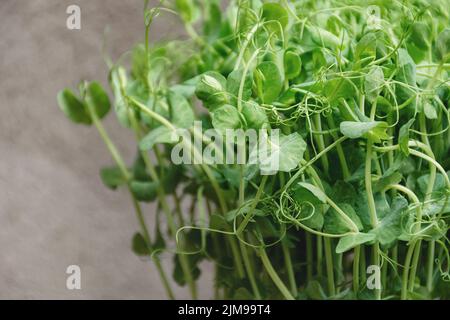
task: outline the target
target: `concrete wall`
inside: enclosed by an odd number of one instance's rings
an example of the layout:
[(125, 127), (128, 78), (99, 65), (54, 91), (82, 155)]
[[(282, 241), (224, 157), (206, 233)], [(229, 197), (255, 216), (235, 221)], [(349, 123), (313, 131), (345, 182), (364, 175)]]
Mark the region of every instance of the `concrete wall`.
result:
[[(58, 109), (55, 98), (58, 90), (66, 86), (74, 86), (82, 79), (96, 79), (106, 84), (107, 70), (101, 55), (101, 46), (105, 26), (109, 26), (108, 40), (109, 50), (114, 60), (143, 37), (142, 0), (0, 0), (0, 298), (50, 299), (107, 298), (138, 298), (165, 299), (164, 290), (151, 262), (141, 260), (130, 251), (130, 239), (138, 228), (128, 195), (123, 191), (113, 192), (104, 188), (98, 176), (99, 168), (112, 162), (95, 129), (71, 124)], [(119, 126), (111, 113), (105, 124), (121, 151), (131, 160), (135, 149), (131, 135)], [(173, 37), (180, 28), (175, 19), (165, 16), (158, 20), (151, 38)], [(80, 265), (82, 273), (82, 290), (70, 291), (66, 289), (66, 267), (72, 264)], [(66, 7), (75, 3), (81, 7), (82, 29), (77, 32), (66, 29)], [(177, 288), (177, 298), (188, 298), (186, 290)], [(207, 287), (202, 287), (199, 295), (207, 299), (210, 293)], [(171, 273), (170, 258), (162, 256), (165, 267)], [(145, 207), (147, 218), (151, 219), (154, 207)]]

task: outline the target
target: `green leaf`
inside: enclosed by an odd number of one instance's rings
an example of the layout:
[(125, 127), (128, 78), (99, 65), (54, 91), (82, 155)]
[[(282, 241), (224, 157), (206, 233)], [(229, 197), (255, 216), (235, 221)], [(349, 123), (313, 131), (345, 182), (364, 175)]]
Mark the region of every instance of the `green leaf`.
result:
[(431, 31), (429, 27), (426, 23), (418, 21), (411, 26), (411, 33), (409, 37), (409, 40), (414, 44), (416, 48), (426, 51), (429, 47), (430, 32)]
[(245, 287), (241, 287), (236, 290), (233, 297), (234, 300), (253, 300), (254, 298), (253, 294), (247, 289)]
[(314, 186), (308, 183), (298, 183), (293, 189), (294, 197), (295, 201), (300, 205), (301, 205), (301, 209), (299, 213), (299, 217), (302, 223), (309, 227), (317, 230), (321, 230), (324, 223), (324, 219), (322, 214), (326, 200), (326, 196), (321, 190)]
[(400, 196), (396, 196), (393, 200), (389, 211), (385, 217), (379, 221), (378, 226), (369, 232), (376, 235), (376, 239), (382, 246), (391, 245), (397, 239), (398, 239), (402, 232), (402, 228), (401, 224), (404, 211), (408, 209), (408, 203), (404, 197)]
[(249, 128), (256, 129), (256, 130), (261, 128), (268, 124), (268, 118), (264, 110), (256, 102), (252, 101), (246, 101), (243, 106), (242, 113), (246, 121), (248, 129)]
[(385, 190), (388, 186), (393, 184), (397, 184), (401, 181), (403, 177), (401, 173), (397, 172), (393, 172), (393, 173), (387, 175), (385, 174), (379, 179), (376, 182), (373, 187), (373, 192), (379, 192)]
[(219, 5), (213, 1), (208, 1), (207, 6), (208, 10), (205, 10), (205, 20), (203, 28), (204, 29), (204, 33), (208, 39), (211, 42), (220, 36), (220, 33), (222, 25), (222, 16), (221, 9)]
[(356, 196), (355, 198), (356, 191), (352, 184), (345, 181), (339, 180), (334, 184), (332, 191), (332, 192), (329, 197), (335, 202), (347, 203), (351, 205), (355, 204), (356, 200)]
[(198, 98), (204, 102), (205, 107), (212, 110), (224, 104), (228, 103), (228, 97), (226, 91), (227, 85), (227, 81), (224, 76), (219, 73), (215, 72), (205, 72), (200, 78), (197, 84), (195, 93)]
[(398, 142), (400, 149), (403, 153), (404, 155), (408, 156), (409, 154), (409, 149), (408, 145), (409, 141), (409, 131), (415, 120), (416, 119), (412, 118), (405, 124), (400, 128), (399, 133)]
[(137, 201), (150, 202), (155, 200), (157, 195), (157, 191), (159, 184), (156, 182), (148, 182), (136, 181), (132, 181), (130, 185), (132, 193), (136, 197)]
[(361, 138), (370, 138), (376, 143), (378, 143), (389, 138), (389, 136), (386, 132), (388, 125), (386, 122), (376, 121), (359, 122), (353, 121), (343, 121), (340, 125), (340, 130), (343, 135), (348, 137), (352, 139)]
[(193, 0), (175, 0), (175, 3), (177, 11), (185, 22), (189, 22), (189, 23), (193, 22), (198, 18), (199, 14), (199, 9), (195, 4)]
[(114, 94), (115, 100), (114, 107), (116, 115), (120, 124), (126, 128), (130, 127), (130, 122), (129, 122), (127, 106), (124, 96), (122, 94), (122, 86), (126, 89), (127, 84), (126, 70), (122, 67), (116, 67), (111, 72), (111, 86)]
[[(432, 190), (433, 192), (440, 191), (445, 191), (446, 187), (447, 187), (445, 178), (444, 177), (441, 173), (437, 173), (439, 174), (436, 174), (435, 182)], [(423, 195), (425, 195), (427, 191), (429, 182), (430, 180), (430, 174), (426, 174), (421, 176), (417, 179), (417, 183), (420, 191)]]
[(450, 62), (450, 28), (446, 28), (439, 34), (436, 40), (436, 55), (439, 60), (443, 63), (447, 63)]
[(143, 236), (139, 233), (135, 233), (132, 239), (132, 250), (136, 255), (141, 256), (145, 256), (150, 254), (151, 253), (149, 249)]
[(152, 149), (155, 145), (160, 143), (165, 144), (169, 144), (176, 143), (179, 138), (178, 134), (175, 131), (163, 126), (161, 126), (152, 130), (140, 141), (139, 146), (140, 150), (144, 151)]
[(339, 98), (353, 98), (355, 95), (355, 89), (350, 80), (343, 77), (336, 78), (330, 79), (325, 82), (323, 90), (323, 94), (327, 97), (330, 102), (338, 101)]
[(400, 85), (396, 85), (396, 89), (397, 99), (400, 103), (404, 102), (414, 96), (416, 93), (414, 89), (417, 85), (416, 83), (417, 79), (416, 74), (416, 66), (414, 61), (411, 57), (406, 49), (400, 48), (398, 51), (398, 59), (397, 63), (399, 68), (398, 72), (395, 78), (398, 82), (399, 81), (412, 87), (407, 87)]
[(299, 54), (297, 52), (290, 50), (289, 50), (285, 52), (284, 57), (284, 65), (285, 77), (290, 80), (295, 78), (300, 74), (302, 67), (302, 61)]
[(445, 214), (450, 212), (450, 196), (442, 196), (444, 197), (430, 199), (430, 201), (424, 204), (423, 210), (423, 214), (428, 216), (432, 216), (440, 213)]
[(325, 300), (328, 298), (327, 297), (321, 285), (317, 280), (314, 280), (309, 282), (305, 290), (307, 295), (310, 299), (317, 300)]
[(86, 109), (86, 107), (73, 93), (70, 89), (64, 89), (58, 93), (57, 100), (60, 108), (70, 120), (76, 123), (89, 124), (93, 123)]
[(251, 149), (249, 157), (249, 163), (258, 164), (259, 167), (262, 174), (267, 175), (274, 174), (279, 171), (284, 172), (290, 172), (298, 166), (303, 158), (304, 153), (306, 149), (306, 143), (298, 133), (293, 133), (287, 136), (280, 134), (276, 135), (272, 135), (265, 137), (259, 137), (260, 141)]
[(375, 236), (374, 234), (360, 233), (354, 233), (356, 234), (351, 234), (343, 237), (341, 238), (340, 239), (336, 247), (336, 253), (338, 254), (346, 252), (362, 244), (374, 241), (376, 237)]
[(437, 112), (433, 104), (429, 101), (425, 101), (423, 106), (423, 110), (426, 117), (427, 118), (431, 120), (437, 119), (438, 117)]
[[(185, 277), (180, 261), (180, 255), (174, 255), (174, 265), (173, 278), (178, 285), (182, 286), (186, 285), (186, 281)], [(200, 262), (201, 256), (197, 254), (195, 255), (186, 255), (189, 265), (189, 269), (190, 267), (192, 277), (194, 281), (198, 279), (202, 271), (198, 268), (197, 264)]]
[(119, 186), (126, 184), (126, 180), (123, 175), (122, 171), (117, 167), (105, 167), (100, 170), (100, 176), (102, 181), (104, 185), (111, 189), (115, 189)]
[(258, 65), (255, 71), (255, 75), (254, 76), (257, 87), (258, 93), (263, 103), (268, 104), (272, 103), (279, 95), (283, 87), (283, 79), (280, 71), (275, 63), (270, 61), (266, 61)]
[(99, 119), (101, 119), (106, 116), (110, 109), (110, 102), (108, 96), (101, 85), (97, 82), (92, 82), (87, 85), (86, 90), (86, 94), (85, 98), (86, 102), (95, 112)]
[[(236, 98), (238, 98), (240, 85), (242, 80), (244, 76), (244, 71), (241, 67), (241, 69), (235, 70), (229, 74), (227, 79), (226, 88), (229, 93)], [(251, 97), (252, 93), (252, 77), (251, 73), (247, 73), (244, 82), (244, 86), (242, 96), (242, 100), (245, 101)]]
[(340, 46), (341, 42), (341, 41), (337, 36), (330, 32), (320, 27), (316, 26), (309, 26), (307, 28), (311, 35), (311, 38), (314, 43), (319, 46), (329, 48), (335, 48)]
[[(325, 204), (327, 201), (327, 197), (325, 193), (322, 190), (315, 186), (309, 183), (303, 182), (299, 182), (298, 185), (297, 192), (303, 188), (304, 189), (310, 192), (310, 196), (305, 199), (307, 199), (313, 203), (314, 203), (314, 199), (320, 203)], [(301, 194), (304, 195), (304, 193)]]
[(281, 32), (280, 25), (283, 30), (289, 22), (289, 15), (286, 9), (280, 4), (271, 2), (272, 3), (264, 3), (261, 10), (262, 10), (261, 17), (267, 22), (266, 27), (272, 32), (278, 33)]
[(236, 107), (229, 105), (224, 105), (213, 111), (211, 115), (213, 127), (218, 130), (233, 129), (237, 129), (241, 127), (241, 122), (240, 118), (239, 113)]
[(367, 98), (369, 102), (372, 102), (376, 100), (379, 95), (382, 89), (382, 87), (384, 83), (384, 75), (381, 67), (377, 66), (374, 66), (365, 77), (365, 93)]
[(177, 128), (188, 128), (192, 127), (195, 119), (194, 113), (187, 99), (183, 96), (178, 93), (169, 90), (168, 99), (170, 110), (170, 114), (172, 122)]
[[(334, 208), (329, 208), (329, 210), (325, 213), (324, 218), (324, 230), (329, 233), (338, 234), (346, 233), (353, 230), (349, 229), (348, 225)], [(363, 225), (359, 217), (356, 213), (352, 206), (346, 203), (340, 203), (336, 205), (355, 223), (359, 230), (363, 230)]]

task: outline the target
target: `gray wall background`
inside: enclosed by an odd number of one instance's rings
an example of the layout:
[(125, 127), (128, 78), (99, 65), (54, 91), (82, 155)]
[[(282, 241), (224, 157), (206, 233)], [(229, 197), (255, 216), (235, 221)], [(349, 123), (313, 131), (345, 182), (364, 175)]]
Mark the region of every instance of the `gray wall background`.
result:
[[(115, 299), (120, 298), (165, 299), (165, 293), (151, 262), (141, 260), (130, 251), (131, 237), (138, 228), (129, 198), (125, 191), (112, 192), (104, 188), (98, 176), (99, 168), (112, 163), (108, 153), (94, 128), (73, 125), (63, 115), (56, 105), (56, 93), (65, 86), (73, 87), (82, 79), (97, 79), (106, 85), (107, 69), (100, 53), (105, 26), (111, 30), (108, 35), (109, 51), (114, 60), (143, 38), (142, 0), (0, 0), (0, 299)], [(118, 125), (111, 113), (104, 124), (121, 151), (131, 160), (135, 149), (132, 136)], [(158, 19), (152, 33), (152, 39), (177, 36), (176, 32), (181, 29), (175, 18), (165, 15)], [(80, 265), (82, 274), (82, 290), (66, 290), (66, 267), (72, 264)], [(82, 30), (72, 31), (66, 28), (66, 7), (74, 3), (81, 7)], [(177, 298), (189, 298), (185, 288), (176, 288)], [(200, 297), (209, 298), (209, 286), (200, 286)], [(164, 266), (171, 274), (171, 258), (162, 256)], [(151, 219), (155, 208), (146, 206), (147, 219)], [(211, 276), (206, 272), (202, 279), (203, 283), (209, 283)]]

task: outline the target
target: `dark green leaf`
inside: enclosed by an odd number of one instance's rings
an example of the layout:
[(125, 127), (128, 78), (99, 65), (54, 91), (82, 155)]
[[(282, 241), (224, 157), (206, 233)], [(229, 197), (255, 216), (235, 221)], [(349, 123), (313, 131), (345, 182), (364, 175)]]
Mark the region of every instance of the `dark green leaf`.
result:
[(68, 89), (64, 89), (58, 93), (57, 99), (59, 106), (61, 109), (69, 119), (76, 123), (89, 124), (93, 123), (89, 115), (83, 102), (78, 99), (72, 92), (72, 91)]
[(91, 108), (95, 111), (97, 116), (101, 119), (106, 116), (110, 109), (110, 102), (108, 96), (102, 87), (98, 82), (92, 82), (87, 85), (85, 98), (87, 104), (91, 106)]
[(126, 184), (126, 180), (123, 175), (122, 171), (117, 167), (107, 167), (101, 169), (100, 174), (101, 179), (104, 185), (111, 189), (115, 189), (119, 186)]
[(272, 103), (279, 95), (283, 87), (283, 79), (280, 71), (278, 67), (275, 63), (270, 61), (267, 61), (262, 63), (256, 68), (254, 77), (257, 87), (258, 93), (263, 103), (268, 104)]
[(130, 185), (132, 191), (134, 196), (135, 196), (138, 201), (149, 202), (155, 200), (157, 195), (157, 191), (159, 184), (156, 182), (148, 182), (136, 181), (132, 181)]
[(139, 233), (135, 233), (132, 239), (132, 249), (135, 254), (139, 256), (143, 256), (148, 255), (151, 253), (149, 249), (143, 236)]

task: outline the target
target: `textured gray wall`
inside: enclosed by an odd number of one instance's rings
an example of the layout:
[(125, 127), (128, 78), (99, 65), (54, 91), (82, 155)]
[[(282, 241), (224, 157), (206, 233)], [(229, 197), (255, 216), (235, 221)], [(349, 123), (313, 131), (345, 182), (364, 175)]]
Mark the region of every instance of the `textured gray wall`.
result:
[[(101, 44), (105, 26), (109, 26), (109, 51), (114, 59), (143, 38), (142, 0), (0, 0), (0, 298), (50, 299), (109, 298), (138, 298), (165, 299), (164, 291), (151, 262), (138, 259), (130, 250), (130, 239), (138, 228), (128, 195), (124, 191), (112, 192), (103, 187), (98, 176), (99, 167), (112, 162), (95, 129), (71, 124), (58, 109), (55, 96), (63, 86), (74, 86), (82, 79), (97, 79), (106, 84), (107, 71), (101, 55)], [(116, 123), (114, 116), (110, 115), (106, 121), (106, 127), (121, 150), (131, 161), (135, 148), (130, 134)], [(158, 20), (152, 34), (153, 38), (172, 36), (180, 28), (175, 19), (166, 15)], [(66, 28), (66, 7), (71, 4), (77, 4), (81, 6), (82, 30), (72, 32)], [(66, 290), (66, 267), (72, 264), (80, 265), (82, 273), (82, 290)], [(177, 288), (177, 298), (188, 298), (186, 290)], [(200, 297), (209, 298), (209, 291), (206, 287), (200, 290)], [(167, 270), (171, 273), (170, 258), (162, 257)], [(151, 219), (154, 207), (146, 207), (147, 218)], [(207, 275), (203, 277), (203, 283), (211, 281)]]

